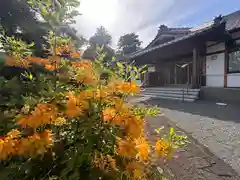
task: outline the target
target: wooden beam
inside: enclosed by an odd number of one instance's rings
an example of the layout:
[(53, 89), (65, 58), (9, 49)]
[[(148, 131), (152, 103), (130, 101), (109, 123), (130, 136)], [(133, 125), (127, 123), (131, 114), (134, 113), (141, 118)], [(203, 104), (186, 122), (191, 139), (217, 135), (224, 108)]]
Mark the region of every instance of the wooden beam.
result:
[(195, 87), (197, 86), (197, 62), (198, 56), (197, 49), (195, 48), (193, 48), (193, 56), (192, 71), (192, 86)]
[(228, 48), (225, 44), (225, 51), (224, 66), (224, 88), (227, 88), (227, 81), (228, 79), (227, 80), (228, 76), (227, 78), (228, 68), (228, 63), (229, 57), (228, 52)]
[(177, 81), (177, 71), (176, 62), (174, 62), (174, 84), (175, 84), (179, 83)]

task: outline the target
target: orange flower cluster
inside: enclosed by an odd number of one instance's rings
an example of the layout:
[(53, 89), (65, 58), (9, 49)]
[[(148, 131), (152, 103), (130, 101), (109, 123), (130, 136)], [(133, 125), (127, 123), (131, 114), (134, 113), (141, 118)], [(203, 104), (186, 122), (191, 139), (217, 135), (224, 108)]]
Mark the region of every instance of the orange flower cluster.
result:
[(132, 113), (130, 108), (124, 104), (117, 100), (116, 106), (107, 108), (103, 111), (103, 115), (104, 121), (105, 121), (111, 124), (117, 125), (121, 127), (125, 130), (125, 137), (121, 138), (118, 139), (117, 144), (117, 150), (118, 154), (124, 157), (129, 158), (136, 158), (140, 160), (141, 161), (147, 161), (150, 152), (150, 148), (148, 143), (144, 137), (143, 134), (143, 120)]
[(82, 60), (80, 61), (72, 62), (71, 65), (72, 63), (72, 67), (77, 68), (84, 68), (91, 69), (92, 67), (92, 62), (89, 60)]
[(5, 60), (5, 65), (8, 66), (17, 67), (21, 67), (25, 68), (30, 66), (29, 61), (24, 59), (12, 58), (14, 57), (7, 56)]
[(17, 154), (17, 152), (16, 148), (15, 148), (18, 143), (18, 140), (15, 138), (18, 138), (20, 134), (21, 133), (17, 130), (11, 130), (13, 131), (9, 132), (7, 136), (0, 139), (0, 160), (5, 160)]
[(164, 140), (159, 140), (156, 142), (155, 149), (155, 150), (158, 155), (159, 156), (164, 158), (168, 157), (166, 158), (170, 158), (173, 152), (173, 149), (171, 145), (168, 141)]
[(16, 156), (33, 157), (37, 155), (45, 153), (49, 147), (50, 148), (53, 144), (53, 140), (52, 133), (50, 130), (46, 130), (42, 133), (35, 133), (31, 136), (25, 137), (21, 137), (19, 131), (14, 129), (8, 133), (6, 137), (0, 139), (0, 160), (5, 160), (11, 157)]
[(18, 59), (11, 57), (7, 57), (5, 61), (5, 65), (9, 66), (20, 67), (26, 68), (29, 67), (34, 63), (41, 65), (45, 68), (49, 70), (55, 70), (60, 62), (60, 57), (57, 56), (53, 57), (49, 57), (48, 59), (36, 57), (30, 56), (25, 59)]
[(76, 78), (77, 82), (87, 85), (91, 86), (96, 85), (99, 80), (99, 76), (98, 78), (96, 74), (93, 70), (89, 69), (82, 69), (80, 72), (79, 70), (76, 76)]
[(140, 160), (142, 162), (146, 162), (149, 158), (150, 148), (149, 144), (146, 139), (142, 136), (140, 136), (140, 137), (134, 140), (129, 138), (125, 138), (125, 139), (118, 138), (117, 143), (117, 150), (118, 154), (126, 158), (132, 159), (136, 158)]
[(114, 88), (114, 91), (117, 92), (127, 94), (135, 94), (139, 93), (140, 89), (140, 86), (135, 82), (137, 81), (125, 82), (121, 80), (116, 80), (112, 82), (107, 86)]
[(129, 139), (126, 140), (119, 138), (117, 140), (117, 150), (118, 154), (124, 157), (129, 158), (129, 159), (134, 158), (136, 157), (138, 152), (137, 151), (135, 147), (135, 145), (134, 141), (133, 141)]
[(70, 58), (79, 58), (81, 55), (81, 53), (75, 50), (72, 45), (68, 44), (66, 45), (62, 45), (56, 48), (56, 54), (62, 56), (68, 55)]
[(57, 69), (59, 64), (61, 60), (59, 56), (52, 56), (48, 57), (48, 59), (36, 57), (29, 56), (31, 57), (28, 57), (28, 61), (31, 63), (35, 63), (41, 65), (46, 69), (50, 70), (54, 70)]
[(72, 63), (73, 71), (75, 72), (74, 75), (73, 79), (74, 79), (79, 83), (81, 83), (87, 85), (97, 85), (98, 82), (100, 78), (98, 74), (97, 76), (96, 70), (93, 67), (92, 62), (88, 60), (81, 60), (83, 61), (73, 62)]
[(57, 118), (57, 109), (55, 105), (51, 104), (38, 104), (35, 109), (30, 115), (26, 116), (25, 116), (18, 121), (18, 124), (25, 128), (27, 127), (36, 128), (37, 128), (43, 125), (50, 124), (59, 124), (59, 118)]
[(19, 140), (19, 144), (16, 147), (17, 151), (17, 155), (27, 157), (33, 157), (42, 154), (46, 152), (48, 148), (52, 147), (54, 142), (52, 133), (50, 130), (46, 130), (42, 133), (35, 133), (31, 136), (26, 137), (28, 138), (23, 138)]
[(123, 106), (121, 107), (111, 107), (107, 108), (103, 111), (103, 115), (104, 121), (105, 121), (112, 124), (120, 126), (124, 128), (128, 137), (135, 138), (137, 138), (141, 136), (143, 132), (143, 120), (139, 117), (135, 116), (127, 106)]
[(148, 158), (150, 151), (150, 147), (148, 143), (145, 138), (141, 137), (139, 137), (139, 138), (135, 140), (136, 146), (137, 152), (138, 150), (137, 158), (141, 159), (139, 160), (142, 161), (147, 161), (148, 159)]
[(85, 101), (85, 96), (82, 96), (82, 94), (76, 95), (78, 96), (74, 95), (74, 92), (69, 92), (67, 96), (68, 96), (68, 99), (66, 107), (67, 108), (65, 112), (65, 113), (67, 116), (72, 118), (73, 117), (79, 116), (83, 114), (86, 109), (88, 109), (88, 103), (89, 102)]
[(126, 167), (129, 177), (134, 180), (146, 179), (144, 178), (145, 172), (144, 174), (145, 168), (146, 167), (142, 164), (138, 162), (130, 162)]

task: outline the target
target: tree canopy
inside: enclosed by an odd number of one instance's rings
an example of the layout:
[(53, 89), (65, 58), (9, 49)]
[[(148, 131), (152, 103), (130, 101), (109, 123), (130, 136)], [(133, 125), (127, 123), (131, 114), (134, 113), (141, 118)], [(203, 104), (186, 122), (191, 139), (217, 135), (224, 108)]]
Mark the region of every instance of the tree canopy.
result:
[(96, 32), (91, 38), (90, 36), (89, 43), (92, 45), (111, 45), (112, 41), (112, 37), (106, 29), (105, 27), (101, 26), (98, 28), (97, 28)]
[(126, 34), (122, 36), (121, 36), (118, 42), (118, 47), (119, 51), (125, 55), (128, 54), (130, 54), (137, 51), (138, 50), (142, 49), (141, 48), (142, 41), (139, 40), (139, 36), (137, 34), (133, 33), (128, 33), (130, 34)]
[[(2, 0), (0, 3), (0, 24), (8, 36), (14, 36), (19, 38), (23, 40), (28, 43), (34, 42), (35, 44), (33, 48), (36, 49), (36, 54), (40, 56), (43, 52), (42, 45), (47, 43), (43, 37), (47, 35), (48, 31), (52, 28), (48, 21), (40, 21), (40, 19), (47, 19), (52, 18), (49, 16), (50, 10), (46, 4), (42, 5), (42, 8), (37, 8), (38, 6), (37, 1), (27, 0)], [(74, 17), (80, 14), (73, 8), (79, 5), (79, 0), (55, 0), (53, 1), (45, 1), (48, 2), (54, 2), (56, 10), (61, 8), (61, 12), (58, 17), (60, 17), (56, 20), (56, 24), (58, 27), (58, 34), (61, 33), (68, 34), (76, 43), (78, 47), (82, 46), (85, 42), (85, 41), (82, 37), (78, 37), (75, 30), (67, 24), (75, 23)], [(71, 7), (71, 10), (68, 8)], [(29, 2), (31, 5), (30, 7)], [(67, 20), (68, 21), (62, 21)]]

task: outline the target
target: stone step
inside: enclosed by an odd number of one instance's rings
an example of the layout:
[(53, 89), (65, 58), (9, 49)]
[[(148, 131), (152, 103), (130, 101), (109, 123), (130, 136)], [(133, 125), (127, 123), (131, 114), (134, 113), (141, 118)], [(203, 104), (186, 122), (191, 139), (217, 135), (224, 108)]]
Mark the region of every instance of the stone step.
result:
[(199, 98), (199, 95), (200, 89), (196, 89), (180, 88), (169, 88), (155, 87), (153, 88), (147, 88), (142, 90), (141, 93), (143, 96), (147, 96), (147, 97), (151, 96), (152, 98), (163, 99), (180, 100), (180, 101), (193, 102)]
[(170, 94), (181, 94), (181, 96), (184, 92), (184, 95), (198, 95), (199, 94), (199, 90), (198, 92), (196, 91), (172, 91), (158, 90), (150, 90), (146, 89), (145, 91), (142, 91), (142, 93), (150, 93), (163, 94), (161, 93)]
[(157, 91), (155, 90), (159, 91), (163, 91), (161, 90), (166, 91), (180, 91), (184, 90), (185, 91), (198, 92), (201, 90), (199, 89), (184, 88), (171, 88), (165, 87), (167, 88), (159, 87), (151, 87), (153, 88), (149, 87), (151, 88), (144, 88), (147, 90), (153, 90)]
[[(164, 92), (162, 93), (158, 93), (144, 92), (145, 93), (141, 93), (145, 96), (145, 95), (150, 96), (165, 97), (170, 97), (183, 98), (183, 94), (178, 94), (164, 93)], [(187, 94), (189, 95), (185, 94), (184, 93), (184, 98), (194, 99), (198, 99), (198, 95), (193, 95)]]
[[(164, 99), (175, 100), (187, 102), (194, 102), (195, 100), (196, 99), (188, 98), (184, 98), (184, 99), (179, 97), (175, 97), (163, 96), (150, 95), (146, 95), (146, 98), (147, 96), (149, 100), (150, 99)], [(142, 95), (144, 96), (145, 96), (145, 95)]]

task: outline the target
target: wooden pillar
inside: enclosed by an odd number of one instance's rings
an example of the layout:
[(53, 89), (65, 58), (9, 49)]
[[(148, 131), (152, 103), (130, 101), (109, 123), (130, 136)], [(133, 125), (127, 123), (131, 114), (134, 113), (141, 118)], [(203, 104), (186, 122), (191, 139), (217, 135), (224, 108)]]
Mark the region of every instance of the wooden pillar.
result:
[(224, 88), (227, 88), (227, 80), (229, 79), (227, 79), (228, 65), (229, 56), (228, 53), (228, 49), (225, 44), (225, 52), (224, 67)]
[(148, 70), (145, 74), (144, 72), (144, 86), (147, 87), (149, 86), (149, 73)]
[(177, 70), (176, 63), (174, 63), (174, 84), (177, 84)]
[(195, 47), (193, 50), (193, 55), (192, 70), (192, 86), (195, 87), (197, 86), (197, 63), (198, 55), (197, 50)]

